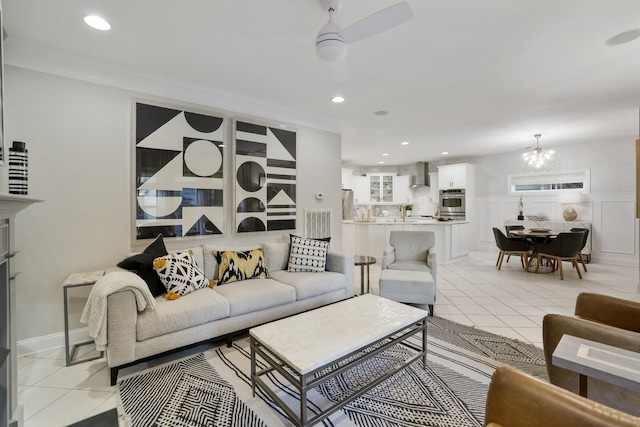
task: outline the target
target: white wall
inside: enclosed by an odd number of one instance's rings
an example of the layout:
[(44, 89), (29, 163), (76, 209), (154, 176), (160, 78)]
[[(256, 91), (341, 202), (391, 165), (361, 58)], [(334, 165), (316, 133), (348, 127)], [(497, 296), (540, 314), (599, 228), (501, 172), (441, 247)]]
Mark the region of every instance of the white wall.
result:
[[(102, 269), (114, 265), (132, 251), (141, 249), (132, 246), (131, 115), (131, 98), (155, 100), (188, 106), (188, 103), (15, 67), (5, 66), (5, 125), (8, 144), (15, 140), (26, 142), (29, 153), (29, 196), (45, 200), (18, 214), (16, 223), (17, 247), (22, 250), (15, 259), (17, 270), (18, 339), (22, 342), (52, 334), (51, 342), (62, 343), (63, 319), (62, 283), (70, 273)], [(333, 248), (341, 248), (341, 139), (339, 134), (293, 124), (298, 133), (298, 231), (302, 233), (304, 208), (328, 208), (333, 210)], [(289, 232), (281, 233), (254, 233), (246, 235), (167, 243), (169, 250), (192, 246), (206, 241), (233, 243), (288, 239)], [(78, 319), (85, 299), (77, 298), (72, 301), (72, 316)], [(250, 104), (241, 116), (257, 115)], [(0, 168), (3, 178), (2, 191), (6, 191), (6, 168)], [(325, 193), (324, 201), (318, 202), (314, 197), (317, 192)], [(228, 207), (228, 218), (232, 218), (232, 208)], [(76, 320), (71, 327), (80, 326)]]

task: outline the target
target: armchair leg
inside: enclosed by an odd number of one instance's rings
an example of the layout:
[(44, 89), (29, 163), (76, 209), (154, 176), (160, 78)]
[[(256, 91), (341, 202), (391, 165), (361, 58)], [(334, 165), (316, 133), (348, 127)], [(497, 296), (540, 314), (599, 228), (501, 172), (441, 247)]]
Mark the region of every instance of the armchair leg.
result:
[(428, 307), (429, 315), (433, 317), (434, 315), (434, 306), (433, 304), (429, 304)]

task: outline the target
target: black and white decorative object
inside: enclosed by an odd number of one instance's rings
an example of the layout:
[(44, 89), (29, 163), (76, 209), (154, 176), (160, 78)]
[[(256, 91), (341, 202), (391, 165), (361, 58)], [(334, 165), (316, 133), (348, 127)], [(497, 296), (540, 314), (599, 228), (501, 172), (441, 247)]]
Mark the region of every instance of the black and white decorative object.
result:
[(237, 233), (287, 230), (296, 230), (296, 195), (297, 179), (296, 156), (296, 132), (246, 121), (235, 121), (235, 162), (236, 184), (235, 188), (236, 214), (236, 229)]
[(14, 141), (12, 147), (10, 147), (8, 159), (9, 163), (8, 179), (9, 193), (11, 194), (28, 195), (28, 151), (27, 151), (25, 142)]
[(151, 239), (162, 233), (163, 238), (212, 235), (222, 235), (224, 230), (223, 209), (224, 163), (224, 117), (194, 112), (142, 102), (135, 102), (134, 132), (135, 136), (135, 240)]

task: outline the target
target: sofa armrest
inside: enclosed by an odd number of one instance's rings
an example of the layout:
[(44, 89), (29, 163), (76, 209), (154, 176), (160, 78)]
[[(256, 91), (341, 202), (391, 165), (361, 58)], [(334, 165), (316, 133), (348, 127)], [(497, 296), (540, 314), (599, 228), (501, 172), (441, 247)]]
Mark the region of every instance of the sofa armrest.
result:
[[(563, 335), (569, 335), (640, 353), (640, 334), (585, 319), (554, 314), (546, 314), (543, 319), (543, 346), (549, 379), (551, 383), (578, 394), (579, 386), (578, 374), (569, 370), (555, 366), (552, 362), (552, 355)], [(640, 408), (637, 404), (640, 394), (623, 388), (589, 378), (588, 390), (590, 399), (635, 415), (640, 415)]]
[(341, 273), (345, 275), (346, 296), (349, 297), (353, 296), (354, 292), (354, 254), (330, 250), (327, 253), (327, 262), (326, 266), (328, 271)]
[(391, 247), (390, 248), (384, 251), (382, 260), (381, 261), (381, 269), (387, 269), (389, 265), (396, 261), (395, 252), (395, 248)]
[(427, 265), (430, 269), (434, 280), (434, 284), (438, 283), (437, 282), (437, 270), (436, 253), (435, 253), (430, 250), (428, 253), (427, 258)]
[(580, 293), (576, 301), (575, 312), (576, 316), (630, 331), (640, 332), (640, 303), (604, 295), (589, 293)]
[(135, 354), (136, 334), (136, 325), (138, 312), (134, 294), (132, 290), (124, 290), (112, 294), (107, 297), (107, 362), (110, 367), (116, 367), (136, 360)]

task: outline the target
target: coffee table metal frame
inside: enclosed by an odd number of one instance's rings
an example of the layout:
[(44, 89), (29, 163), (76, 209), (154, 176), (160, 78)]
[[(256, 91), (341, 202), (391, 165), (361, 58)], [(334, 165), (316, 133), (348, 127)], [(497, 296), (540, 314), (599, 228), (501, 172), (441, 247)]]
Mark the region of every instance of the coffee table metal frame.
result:
[[(425, 318), (411, 325), (392, 332), (383, 338), (359, 348), (348, 354), (305, 374), (301, 374), (255, 338), (251, 336), (251, 378), (253, 397), (258, 385), (285, 413), (294, 425), (301, 427), (310, 426), (324, 419), (417, 360), (422, 357), (425, 364), (427, 359), (427, 320), (425, 311)], [(422, 350), (371, 382), (342, 401), (337, 402), (325, 410), (321, 410), (313, 417), (308, 419), (307, 395), (310, 390), (366, 360), (371, 358), (397, 344), (402, 343), (417, 332), (422, 332)], [(298, 414), (287, 405), (260, 377), (275, 370), (300, 392), (300, 410)], [(265, 369), (257, 371), (256, 355), (260, 356), (268, 365)], [(351, 361), (347, 360), (357, 355), (361, 355)]]

